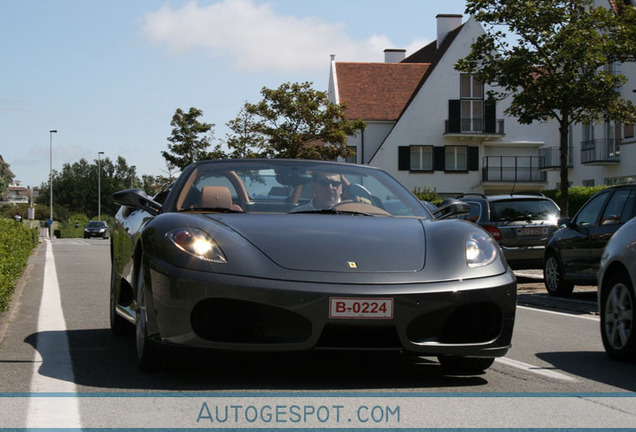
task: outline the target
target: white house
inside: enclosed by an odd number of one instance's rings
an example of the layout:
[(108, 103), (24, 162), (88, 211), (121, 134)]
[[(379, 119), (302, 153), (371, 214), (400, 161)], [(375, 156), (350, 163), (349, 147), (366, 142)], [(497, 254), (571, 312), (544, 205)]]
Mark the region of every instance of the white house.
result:
[[(558, 128), (551, 122), (536, 122), (530, 125), (521, 125), (514, 118), (503, 115), (507, 100), (490, 105), (486, 101), (487, 88), (468, 75), (462, 74), (454, 69), (455, 62), (469, 54), (473, 42), (484, 30), (473, 17), (462, 23), (462, 15), (437, 15), (437, 40), (406, 58), (404, 50), (385, 50), (385, 63), (356, 63), (338, 62), (332, 55), (330, 73), (329, 95), (331, 103), (346, 103), (348, 118), (364, 119), (368, 126), (362, 133), (350, 138), (348, 143), (356, 152), (354, 162), (373, 165), (385, 169), (410, 189), (427, 188), (443, 195), (476, 192), (491, 194), (556, 189), (559, 181), (558, 164)], [(588, 131), (583, 140), (583, 126), (574, 126), (571, 140), (573, 144), (570, 178), (575, 185), (612, 183), (634, 181), (635, 164), (601, 160), (589, 149), (590, 145), (612, 145), (609, 136), (617, 137), (620, 129), (620, 141), (613, 148), (620, 148), (620, 157), (627, 160), (628, 144), (634, 141), (633, 126), (607, 127), (601, 125), (594, 128), (594, 136)], [(634, 65), (621, 65), (621, 72), (636, 80)], [(631, 89), (621, 89), (633, 98)], [(609, 150), (613, 158), (617, 158), (617, 151)]]

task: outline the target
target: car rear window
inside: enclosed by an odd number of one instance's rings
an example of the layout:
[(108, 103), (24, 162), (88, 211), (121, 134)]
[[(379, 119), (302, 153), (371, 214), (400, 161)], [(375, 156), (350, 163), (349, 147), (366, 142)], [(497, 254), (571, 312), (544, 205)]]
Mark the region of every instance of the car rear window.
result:
[(517, 220), (548, 220), (556, 222), (559, 217), (560, 212), (555, 203), (550, 200), (544, 199), (517, 199), (513, 200), (508, 200), (491, 202), (490, 207), (491, 212), (490, 219), (493, 222), (501, 222)]

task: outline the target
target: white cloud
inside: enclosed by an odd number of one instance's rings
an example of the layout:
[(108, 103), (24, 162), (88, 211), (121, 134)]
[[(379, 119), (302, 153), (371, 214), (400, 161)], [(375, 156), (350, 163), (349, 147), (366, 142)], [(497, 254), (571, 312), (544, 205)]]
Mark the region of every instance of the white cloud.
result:
[(366, 40), (353, 40), (348, 36), (344, 25), (325, 22), (316, 18), (301, 18), (277, 14), (269, 4), (257, 4), (252, 0), (224, 0), (207, 6), (202, 6), (193, 1), (176, 10), (167, 6), (146, 15), (142, 33), (152, 43), (165, 46), (173, 53), (183, 54), (193, 50), (203, 50), (214, 57), (227, 56), (234, 68), (242, 72), (273, 71), (293, 72), (324, 68), (332, 53), (341, 61), (383, 61), (383, 49), (395, 47), (385, 35), (372, 35)]

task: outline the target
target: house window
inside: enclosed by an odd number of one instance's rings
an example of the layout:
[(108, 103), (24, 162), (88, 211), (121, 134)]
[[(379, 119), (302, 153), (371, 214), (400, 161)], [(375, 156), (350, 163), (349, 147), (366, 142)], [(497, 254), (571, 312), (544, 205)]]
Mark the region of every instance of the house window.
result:
[(594, 125), (592, 124), (584, 124), (583, 126), (582, 141), (584, 142), (588, 142), (593, 140), (594, 138)]
[(582, 181), (582, 185), (585, 187), (591, 187), (595, 186), (595, 181), (594, 179), (590, 179), (588, 180), (584, 180)]
[(352, 153), (351, 155), (346, 157), (345, 160), (345, 162), (350, 163), (356, 163), (357, 161), (357, 157), (356, 150), (357, 150), (356, 146), (347, 146), (347, 147)]
[(461, 74), (460, 79), (461, 128), (461, 132), (483, 132), (484, 128), (484, 84), (471, 75)]
[(410, 146), (410, 170), (415, 171), (429, 171), (433, 170), (433, 146), (415, 146)]
[(604, 66), (604, 71), (613, 76), (617, 76), (620, 72), (620, 63), (618, 62), (613, 62)]
[(468, 148), (465, 146), (445, 146), (445, 171), (468, 171)]
[(633, 138), (634, 136), (634, 124), (625, 124), (624, 127), (624, 138), (628, 139), (629, 138)]

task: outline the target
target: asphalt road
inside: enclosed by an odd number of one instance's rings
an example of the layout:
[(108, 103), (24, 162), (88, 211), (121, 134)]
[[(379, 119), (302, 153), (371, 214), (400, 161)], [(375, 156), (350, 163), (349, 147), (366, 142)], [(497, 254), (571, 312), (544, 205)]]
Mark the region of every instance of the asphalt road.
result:
[[(11, 414), (0, 417), (0, 428), (69, 426), (96, 427), (195, 427), (221, 425), (272, 427), (366, 427), (376, 425), (398, 427), (636, 427), (636, 365), (612, 362), (604, 353), (600, 339), (594, 288), (577, 287), (571, 299), (555, 299), (548, 296), (538, 275), (519, 276), (519, 303), (512, 350), (481, 376), (445, 376), (435, 359), (346, 354), (222, 355), (183, 351), (170, 370), (143, 374), (136, 366), (134, 337), (114, 337), (108, 327), (109, 241), (98, 239), (66, 239), (43, 244), (32, 257), (9, 311), (0, 317), (0, 412)], [(51, 277), (46, 255), (52, 251), (60, 297), (52, 296), (47, 284)]]

